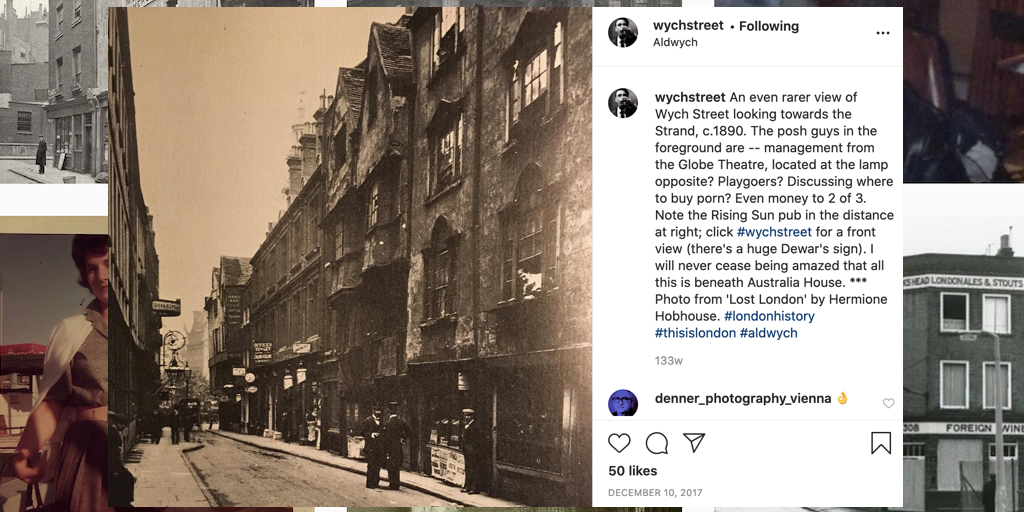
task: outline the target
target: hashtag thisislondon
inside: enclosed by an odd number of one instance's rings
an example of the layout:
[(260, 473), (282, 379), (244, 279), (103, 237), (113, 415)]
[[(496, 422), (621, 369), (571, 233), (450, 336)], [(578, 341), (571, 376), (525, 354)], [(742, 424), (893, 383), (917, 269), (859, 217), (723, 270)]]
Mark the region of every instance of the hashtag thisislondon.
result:
[(740, 236), (745, 236), (745, 233), (746, 231), (744, 227), (739, 227), (737, 233)]
[(740, 336), (743, 337), (747, 337), (748, 335), (749, 329), (745, 328), (744, 327), (741, 331)]
[(732, 311), (727, 311), (725, 314), (725, 321), (729, 321), (733, 318), (734, 312)]
[(657, 328), (655, 337), (657, 337), (659, 338), (663, 336), (665, 328)]

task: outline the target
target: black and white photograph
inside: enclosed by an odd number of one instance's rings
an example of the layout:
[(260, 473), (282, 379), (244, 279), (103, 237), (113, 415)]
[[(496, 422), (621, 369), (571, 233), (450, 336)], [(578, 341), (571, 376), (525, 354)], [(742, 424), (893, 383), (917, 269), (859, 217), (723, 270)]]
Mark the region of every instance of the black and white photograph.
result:
[(111, 167), (112, 350), (117, 352), (117, 373), (134, 376), (111, 386), (111, 407), (125, 422), (120, 456), (134, 478), (133, 506), (446, 506), (507, 507), (591, 504), (591, 281), (592, 38), (590, 9), (414, 7), (407, 8), (157, 10), (134, 8), (111, 10), (111, 139), (118, 159)]
[(618, 88), (609, 96), (608, 105), (610, 111), (615, 117), (624, 118), (629, 118), (637, 111), (638, 105), (638, 100), (636, 95), (632, 90), (625, 88)]
[(1024, 388), (1019, 372), (1024, 364), (1024, 317), (1021, 313), (1024, 302), (1024, 216), (994, 217), (908, 217), (905, 222), (903, 275), (904, 319), (904, 388), (902, 408), (904, 412), (903, 454), (904, 460), (904, 510), (918, 511), (948, 509), (991, 511), (1005, 511), (1021, 509), (1022, 492), (1018, 450), (1024, 440), (1024, 416), (1017, 402)]
[(615, 46), (624, 48), (632, 46), (636, 41), (638, 33), (638, 29), (635, 23), (628, 18), (622, 17), (614, 20), (609, 27), (609, 39)]

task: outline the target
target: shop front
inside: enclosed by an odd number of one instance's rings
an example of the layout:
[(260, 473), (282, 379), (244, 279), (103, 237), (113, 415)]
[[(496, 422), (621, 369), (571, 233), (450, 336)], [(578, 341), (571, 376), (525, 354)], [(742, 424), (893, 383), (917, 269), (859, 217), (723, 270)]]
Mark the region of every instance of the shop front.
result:
[[(900, 510), (919, 511), (961, 507), (979, 501), (988, 475), (996, 473), (997, 466), (994, 422), (904, 422), (903, 452), (904, 458), (904, 507)], [(1024, 441), (1024, 423), (1009, 423), (1004, 423), (1004, 476), (1007, 485), (1006, 510), (1019, 510), (1021, 506), (1020, 486), (1021, 470), (1018, 456), (1020, 444)]]

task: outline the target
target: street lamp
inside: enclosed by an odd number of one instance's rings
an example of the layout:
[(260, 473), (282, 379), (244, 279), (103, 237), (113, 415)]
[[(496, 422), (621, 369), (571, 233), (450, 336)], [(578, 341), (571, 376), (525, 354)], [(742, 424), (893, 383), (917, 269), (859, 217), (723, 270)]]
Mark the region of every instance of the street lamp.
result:
[(961, 340), (968, 341), (976, 341), (978, 333), (992, 336), (994, 340), (995, 378), (996, 391), (995, 414), (996, 466), (996, 495), (995, 512), (1006, 512), (1006, 490), (1004, 478), (1004, 447), (1003, 424), (1003, 406), (1005, 391), (1002, 375), (1001, 353), (1000, 338), (998, 334), (985, 330), (979, 331), (968, 331), (960, 336)]

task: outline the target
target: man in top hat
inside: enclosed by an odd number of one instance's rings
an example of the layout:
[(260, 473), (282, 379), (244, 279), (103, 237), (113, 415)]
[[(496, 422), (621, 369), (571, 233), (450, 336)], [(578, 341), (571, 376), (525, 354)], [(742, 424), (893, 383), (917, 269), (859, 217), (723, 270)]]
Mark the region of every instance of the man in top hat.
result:
[(484, 470), (486, 439), (487, 433), (479, 423), (475, 421), (475, 410), (467, 408), (463, 410), (462, 434), (460, 442), (465, 459), (465, 484), (462, 491), (471, 494), (479, 494), (481, 477)]
[(383, 426), (380, 416), (380, 407), (376, 405), (372, 407), (372, 414), (362, 422), (362, 435), (364, 439), (364, 455), (367, 461), (366, 488), (377, 488), (380, 478), (380, 469), (386, 457), (386, 453), (384, 449), (382, 434)]
[(44, 172), (47, 154), (47, 143), (46, 143), (43, 135), (40, 135), (37, 150), (36, 159), (36, 163), (39, 167), (39, 174), (44, 174)]
[(408, 425), (398, 414), (398, 402), (390, 402), (388, 408), (388, 418), (384, 424), (382, 437), (387, 459), (386, 465), (388, 473), (389, 484), (388, 489), (399, 490), (401, 481), (400, 473), (404, 454), (403, 445), (410, 434), (410, 429)]

